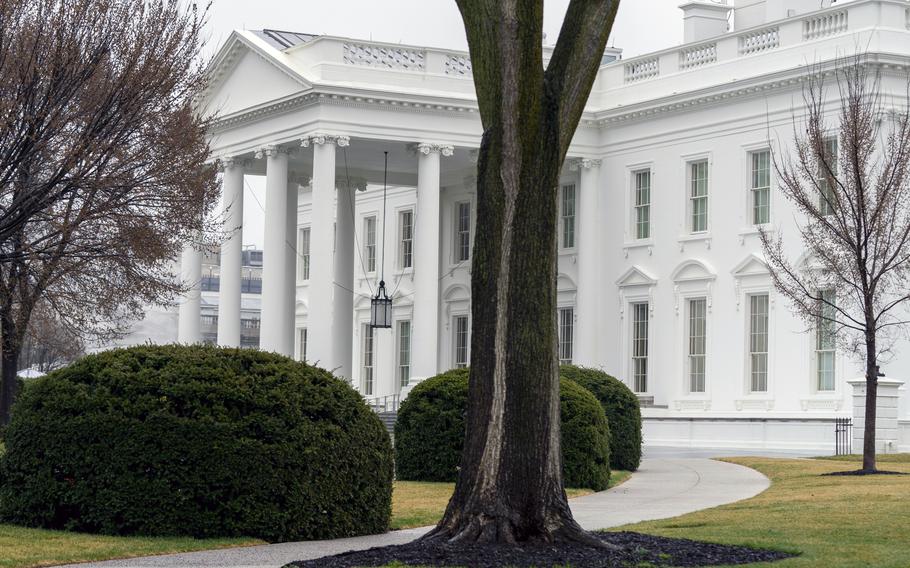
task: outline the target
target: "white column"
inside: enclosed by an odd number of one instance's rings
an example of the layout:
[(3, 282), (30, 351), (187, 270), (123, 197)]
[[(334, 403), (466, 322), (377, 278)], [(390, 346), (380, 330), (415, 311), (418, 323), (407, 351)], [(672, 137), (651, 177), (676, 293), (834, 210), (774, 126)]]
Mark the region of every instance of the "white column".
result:
[(286, 313), (287, 309), (286, 276), (288, 268), (286, 255), (288, 183), (288, 157), (285, 151), (275, 146), (271, 146), (256, 155), (259, 157), (263, 154), (267, 157), (265, 219), (262, 282), (262, 299), (260, 339), (260, 348), (265, 351), (277, 352), (286, 355), (293, 355), (287, 351)]
[(243, 218), (243, 194), (244, 174), (242, 165), (231, 157), (222, 161), (223, 167), (223, 179), (222, 206), (225, 230), (229, 233), (227, 238), (220, 246), (219, 297), (217, 339), (219, 345), (229, 347), (240, 347), (241, 329), (242, 228)]
[(575, 163), (580, 172), (580, 180), (576, 210), (578, 214), (578, 276), (575, 313), (576, 317), (575, 340), (573, 360), (576, 364), (588, 366), (597, 366), (601, 363), (597, 355), (597, 328), (599, 313), (598, 251), (600, 246), (598, 235), (599, 186), (600, 160), (584, 159)]
[(422, 380), (438, 373), (438, 365), (440, 250), (440, 156), (451, 156), (454, 150), (452, 146), (432, 144), (418, 144), (418, 165), (417, 198), (414, 240), (414, 285), (415, 289), (411, 341), (411, 379), (404, 395), (416, 384)]
[(201, 279), (202, 251), (193, 244), (189, 244), (183, 249), (181, 260), (181, 281), (190, 288), (179, 304), (178, 311), (178, 335), (177, 342), (182, 343), (193, 344), (201, 342), (201, 293)]
[(355, 187), (339, 187), (337, 191), (334, 272), (333, 341), (335, 374), (348, 380), (352, 379), (353, 335), (354, 244)]
[(346, 146), (350, 143), (347, 136), (313, 135), (301, 142), (303, 147), (313, 146), (312, 202), (311, 222), (310, 277), (308, 300), (308, 332), (307, 359), (323, 369), (331, 370), (338, 366), (333, 350), (333, 335), (332, 330), (333, 316), (334, 286), (335, 187), (336, 146)]
[(298, 256), (297, 251), (298, 200), (299, 185), (296, 178), (287, 185), (286, 219), (286, 236), (284, 245), (286, 270), (284, 288), (286, 297), (284, 313), (285, 319), (282, 341), (282, 352), (289, 356), (294, 357), (294, 347), (296, 323), (296, 296), (297, 290), (296, 285)]

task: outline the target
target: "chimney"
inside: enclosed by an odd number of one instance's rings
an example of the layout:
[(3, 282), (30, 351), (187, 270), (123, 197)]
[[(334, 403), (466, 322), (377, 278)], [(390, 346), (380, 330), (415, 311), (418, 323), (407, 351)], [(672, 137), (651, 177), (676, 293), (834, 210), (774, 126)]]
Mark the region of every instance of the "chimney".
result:
[(724, 0), (717, 2), (712, 2), (701, 0), (693, 0), (678, 6), (684, 11), (684, 43), (697, 42), (724, 34), (728, 31), (728, 18), (731, 8)]

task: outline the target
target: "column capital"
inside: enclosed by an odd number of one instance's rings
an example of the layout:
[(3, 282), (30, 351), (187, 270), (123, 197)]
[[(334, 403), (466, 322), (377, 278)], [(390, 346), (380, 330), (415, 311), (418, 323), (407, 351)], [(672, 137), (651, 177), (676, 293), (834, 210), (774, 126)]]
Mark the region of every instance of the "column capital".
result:
[(574, 160), (570, 164), (570, 170), (575, 171), (586, 169), (599, 168), (603, 160), (599, 159), (579, 158)]
[(274, 157), (280, 154), (289, 154), (294, 150), (291, 148), (287, 148), (276, 145), (269, 145), (262, 147), (255, 150), (254, 155), (256, 159), (261, 159), (264, 157)]
[(319, 144), (317, 145), (329, 144), (333, 144), (339, 147), (346, 147), (350, 145), (350, 136), (330, 134), (317, 133), (312, 135), (302, 138), (300, 142), (300, 146), (307, 149), (310, 145)]
[(237, 156), (223, 156), (216, 159), (216, 163), (218, 171), (224, 171), (235, 167), (244, 168), (248, 166), (248, 160)]
[(429, 155), (431, 153), (438, 153), (446, 157), (452, 156), (454, 152), (454, 146), (450, 145), (433, 143), (418, 143), (416, 147), (418, 153), (425, 155)]

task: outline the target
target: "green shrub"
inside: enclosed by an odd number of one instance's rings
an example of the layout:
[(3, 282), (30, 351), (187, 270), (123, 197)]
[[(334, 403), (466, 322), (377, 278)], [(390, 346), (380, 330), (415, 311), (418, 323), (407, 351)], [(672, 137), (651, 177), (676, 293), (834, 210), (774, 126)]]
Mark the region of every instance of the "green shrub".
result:
[[(455, 481), (460, 462), (464, 439), (469, 373), (468, 369), (455, 369), (428, 379), (417, 385), (401, 405), (395, 427), (396, 472), (398, 479), (421, 481)], [(606, 488), (609, 481), (609, 427), (602, 408), (594, 396), (572, 381), (563, 380), (560, 387), (564, 484), (568, 487), (586, 487), (598, 491)]]
[(250, 536), (272, 541), (334, 538), (386, 531), (390, 516), (393, 457), (389, 438), (381, 423), (352, 388), (329, 373), (279, 355), (257, 351), (198, 346), (142, 346), (90, 355), (66, 368), (28, 382), (15, 405), (0, 466), (0, 519), (22, 525), (108, 534), (185, 535), (196, 537)]
[(633, 471), (639, 467), (641, 456), (642, 435), (641, 431), (642, 425), (640, 407), (638, 399), (627, 386), (617, 379), (599, 370), (569, 365), (560, 366), (560, 376), (573, 380), (591, 392), (601, 403), (609, 421), (611, 434), (610, 443), (610, 464), (612, 468)]

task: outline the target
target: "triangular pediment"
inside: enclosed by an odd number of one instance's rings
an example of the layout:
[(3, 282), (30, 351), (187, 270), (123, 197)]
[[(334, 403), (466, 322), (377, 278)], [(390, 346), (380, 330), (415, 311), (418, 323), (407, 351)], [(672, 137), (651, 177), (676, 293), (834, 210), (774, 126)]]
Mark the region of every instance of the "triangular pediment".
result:
[(642, 268), (637, 266), (633, 266), (626, 271), (616, 282), (617, 286), (621, 287), (638, 286), (652, 286), (657, 283), (657, 279), (655, 278)]
[(736, 265), (731, 272), (734, 277), (740, 277), (756, 275), (767, 275), (769, 271), (767, 263), (762, 255), (755, 253), (751, 253)]
[(689, 259), (681, 263), (673, 272), (671, 277), (674, 282), (701, 281), (708, 280), (712, 280), (716, 278), (716, 274), (712, 267), (705, 262), (695, 259)]
[(205, 111), (216, 113), (220, 116), (226, 116), (247, 110), (309, 90), (312, 86), (285, 61), (286, 54), (258, 40), (255, 36), (247, 37), (241, 32), (234, 32), (214, 60), (210, 70), (211, 82), (201, 105)]

